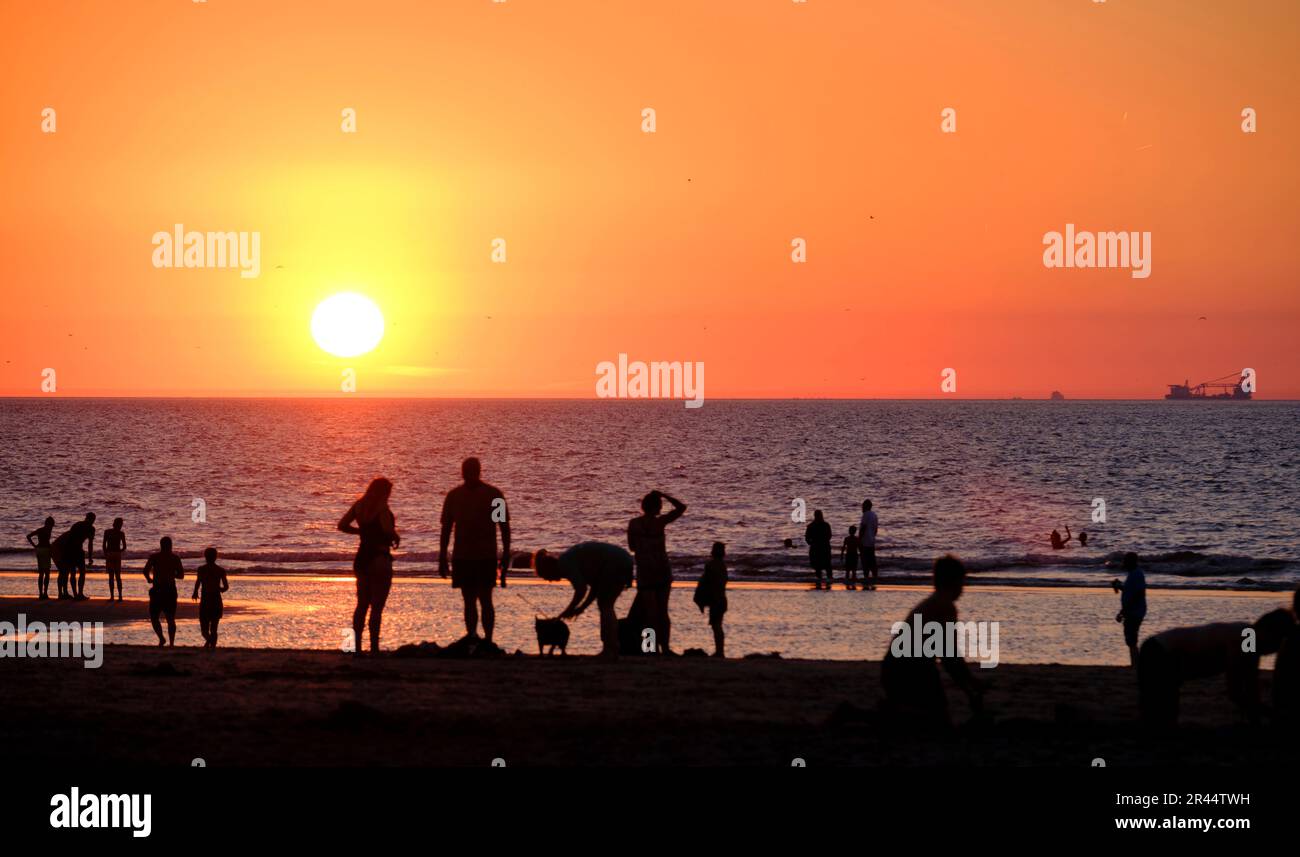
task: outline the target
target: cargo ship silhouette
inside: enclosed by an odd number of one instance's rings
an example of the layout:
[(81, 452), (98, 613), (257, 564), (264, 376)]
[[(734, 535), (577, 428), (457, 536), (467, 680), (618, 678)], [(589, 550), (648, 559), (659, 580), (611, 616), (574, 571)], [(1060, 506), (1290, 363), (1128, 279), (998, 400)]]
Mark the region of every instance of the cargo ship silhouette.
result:
[(1164, 398), (1168, 400), (1250, 400), (1253, 393), (1242, 388), (1242, 376), (1231, 374), (1192, 386), (1186, 380), (1182, 385), (1173, 384), (1169, 385), (1169, 392)]

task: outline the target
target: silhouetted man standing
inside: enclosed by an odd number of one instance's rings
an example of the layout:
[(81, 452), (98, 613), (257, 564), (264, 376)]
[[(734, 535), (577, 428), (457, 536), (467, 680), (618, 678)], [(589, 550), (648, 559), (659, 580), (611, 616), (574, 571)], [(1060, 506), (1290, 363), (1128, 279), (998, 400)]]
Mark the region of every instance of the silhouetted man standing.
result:
[(447, 549), (454, 530), (455, 540), (452, 556), (452, 586), (461, 590), (464, 601), (464, 615), (468, 638), (476, 638), (479, 615), (481, 609), (484, 641), (492, 642), (494, 623), (492, 596), (498, 565), (496, 527), (500, 526), (502, 545), (499, 566), (502, 587), (506, 585), (505, 577), (509, 562), (510, 534), (508, 512), (503, 492), (482, 481), (480, 460), (470, 457), (461, 464), (464, 483), (447, 493), (441, 515), (439, 574), (445, 578), (447, 571)]

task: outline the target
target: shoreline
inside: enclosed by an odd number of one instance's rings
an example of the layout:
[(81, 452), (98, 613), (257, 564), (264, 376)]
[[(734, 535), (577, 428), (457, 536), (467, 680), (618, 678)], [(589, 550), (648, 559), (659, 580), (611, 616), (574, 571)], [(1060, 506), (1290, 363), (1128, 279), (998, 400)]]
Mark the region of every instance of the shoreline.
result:
[[(1071, 581), (1036, 580), (1023, 578), (1001, 578), (981, 579), (997, 572), (968, 572), (966, 591), (1084, 590), (1110, 590), (1110, 578), (1093, 584)], [(1197, 578), (1188, 578), (1188, 585), (1171, 585), (1148, 582), (1148, 591), (1170, 591), (1182, 594), (1206, 593), (1244, 595), (1254, 594), (1265, 595), (1294, 591), (1296, 587), (1292, 582), (1255, 582), (1251, 585), (1242, 584), (1236, 587), (1211, 587), (1197, 584)], [(287, 580), (354, 581), (353, 573), (344, 570), (258, 571), (251, 572), (227, 569), (230, 579), (243, 578), (264, 581)], [(810, 588), (815, 579), (810, 572), (807, 580), (765, 580), (732, 576), (728, 581), (728, 588), (802, 591)], [(881, 575), (879, 590), (928, 588), (931, 584), (930, 574), (920, 575)], [(444, 579), (435, 572), (394, 573), (394, 581), (451, 584), (450, 574)], [(507, 577), (509, 586), (549, 585), (526, 569), (519, 569)], [(0, 577), (17, 578), (36, 577), (35, 569), (0, 568)], [(694, 584), (697, 578), (682, 576), (675, 579), (675, 588)], [(88, 572), (87, 579), (103, 580), (102, 566), (97, 566)], [(846, 591), (842, 577), (836, 577), (832, 591)]]

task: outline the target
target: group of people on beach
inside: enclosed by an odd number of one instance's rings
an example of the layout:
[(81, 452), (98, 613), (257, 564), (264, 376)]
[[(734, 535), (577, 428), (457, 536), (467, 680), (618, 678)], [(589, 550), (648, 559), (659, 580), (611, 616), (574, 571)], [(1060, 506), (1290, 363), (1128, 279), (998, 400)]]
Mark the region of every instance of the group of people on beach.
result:
[[(1147, 614), (1146, 583), (1137, 554), (1127, 553), (1121, 564), (1126, 577), (1111, 584), (1122, 599), (1117, 615), (1138, 681), (1141, 718), (1149, 725), (1166, 728), (1177, 722), (1179, 692), (1185, 680), (1226, 674), (1230, 698), (1255, 722), (1262, 713), (1257, 670), (1262, 655), (1278, 654), (1274, 675), (1274, 711), (1281, 718), (1300, 723), (1300, 589), (1291, 608), (1271, 610), (1254, 623), (1230, 622), (1165, 630), (1139, 643), (1140, 630)], [(655, 489), (641, 498), (641, 513), (627, 524), (627, 548), (601, 541), (582, 541), (557, 554), (539, 549), (530, 562), (540, 579), (570, 583), (573, 598), (554, 620), (572, 620), (596, 603), (603, 657), (615, 658), (625, 649), (615, 608), (620, 595), (635, 583), (637, 592), (626, 618), (645, 644), (640, 651), (672, 654), (669, 606), (674, 577), (666, 546), (666, 528), (686, 513), (686, 503)], [(448, 491), (441, 510), (438, 570), (462, 594), (467, 642), (491, 647), (495, 628), (494, 588), (505, 587), (512, 557), (509, 509), (502, 491), (483, 480), (478, 458), (464, 459), (461, 484)], [(338, 529), (360, 539), (353, 563), (357, 596), (351, 625), (356, 652), (368, 627), (371, 652), (379, 651), (382, 615), (393, 581), (393, 550), (402, 543), (389, 502), (394, 484), (382, 477), (374, 479), (338, 522)], [(939, 670), (941, 666), (968, 697), (972, 711), (980, 718), (987, 682), (976, 677), (958, 651), (923, 657), (906, 656), (890, 645), (880, 668), (886, 711), (915, 723), (952, 726)], [(48, 598), (51, 561), (58, 570), (58, 599), (84, 600), (86, 567), (93, 565), (95, 515), (91, 513), (52, 541), (53, 518), (27, 536), (37, 553), (39, 597)], [(168, 536), (142, 568), (149, 590), (150, 621), (161, 645), (174, 645), (178, 582), (185, 572)], [(934, 561), (932, 592), (914, 608), (907, 621), (955, 623), (967, 569), (950, 554)], [(709, 615), (717, 657), (724, 657), (728, 575), (725, 544), (715, 542), (695, 590), (694, 603)], [(840, 545), (846, 585), (854, 586), (860, 562), (863, 589), (874, 589), (879, 578), (875, 550), (879, 522), (871, 500), (863, 501), (861, 518)], [(207, 647), (216, 647), (224, 593), (230, 588), (225, 570), (216, 564), (217, 549), (208, 547), (197, 573), (192, 597), (199, 601), (200, 628)], [(818, 588), (832, 586), (831, 529), (819, 509), (804, 533)], [(120, 517), (102, 539), (111, 597), (121, 600), (121, 558), (127, 544)]]
[[(85, 601), (91, 597), (85, 594), (86, 569), (93, 566), (96, 514), (89, 513), (51, 542), (50, 537), (55, 526), (54, 517), (46, 517), (43, 526), (26, 535), (34, 549), (38, 566), (38, 599), (49, 600), (51, 561), (57, 569), (57, 600)], [(181, 558), (174, 552), (172, 538), (165, 536), (160, 539), (159, 550), (149, 555), (141, 573), (149, 584), (149, 616), (160, 645), (174, 645), (178, 596), (176, 581), (185, 577)], [(197, 569), (192, 599), (199, 601), (200, 630), (207, 648), (217, 646), (218, 625), (223, 612), (222, 593), (229, 590), (226, 571), (216, 564), (217, 550), (209, 546), (204, 552), (204, 564)], [(102, 547), (109, 586), (109, 600), (123, 601), (121, 571), (126, 542), (123, 518), (115, 518), (113, 526), (103, 534)], [(168, 626), (165, 637), (162, 628), (163, 618)]]
[[(620, 649), (615, 601), (635, 580), (637, 594), (632, 606), (639, 627), (653, 631), (653, 650), (671, 654), (671, 626), (669, 603), (674, 577), (666, 546), (665, 528), (685, 514), (686, 505), (667, 493), (651, 490), (641, 501), (642, 514), (629, 522), (627, 536), (629, 550), (607, 542), (583, 541), (556, 555), (540, 549), (531, 560), (538, 577), (550, 581), (566, 580), (574, 590), (571, 601), (555, 619), (570, 620), (580, 615), (594, 602), (598, 608), (603, 657), (617, 657)], [(446, 577), (450, 566), (452, 587), (461, 591), (467, 639), (492, 644), (495, 627), (493, 593), (498, 583), (505, 588), (512, 555), (509, 509), (501, 490), (483, 480), (479, 459), (470, 457), (462, 463), (462, 484), (449, 491), (442, 506), (438, 562), (439, 575)], [(391, 586), (393, 573), (391, 549), (401, 544), (389, 501), (393, 488), (390, 479), (375, 478), (339, 521), (338, 530), (360, 537), (353, 567), (357, 582), (357, 599), (353, 617), (353, 635), (359, 652), (363, 633), (368, 626), (371, 652), (379, 649), (383, 609)], [(725, 545), (715, 543), (695, 600), (702, 610), (707, 609), (715, 640), (715, 655), (724, 655), (723, 615), (726, 611)]]
[[(876, 543), (878, 528), (878, 517), (871, 500), (863, 500), (861, 517), (858, 524), (850, 526), (848, 534), (840, 544), (839, 557), (844, 569), (845, 589), (857, 588), (859, 566), (862, 571), (862, 587), (864, 591), (876, 589), (878, 582), (878, 564), (876, 556)], [(809, 550), (809, 561), (816, 578), (815, 588), (823, 588), (823, 574), (825, 587), (828, 591), (833, 585), (832, 530), (821, 510), (814, 510), (814, 519), (806, 527), (804, 538)]]

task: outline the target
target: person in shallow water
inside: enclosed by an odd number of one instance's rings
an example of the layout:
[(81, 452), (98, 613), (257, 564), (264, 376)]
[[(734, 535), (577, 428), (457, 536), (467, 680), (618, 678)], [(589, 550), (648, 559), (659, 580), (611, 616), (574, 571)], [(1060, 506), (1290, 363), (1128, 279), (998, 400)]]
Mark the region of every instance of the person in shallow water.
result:
[(216, 648), (218, 638), (218, 625), (223, 613), (223, 604), (222, 593), (228, 591), (229, 585), (225, 570), (216, 564), (217, 550), (211, 546), (204, 551), (205, 564), (196, 570), (196, 579), (191, 600), (198, 600), (202, 590), (202, 597), (199, 608), (199, 617), (201, 633), (205, 641), (204, 647)]
[(46, 517), (43, 526), (27, 534), (26, 538), (34, 549), (38, 567), (38, 596), (40, 600), (48, 600), (48, 593), (51, 564), (51, 548), (50, 537), (56, 520), (52, 517)]
[(1067, 524), (1065, 538), (1062, 538), (1058, 530), (1053, 530), (1049, 537), (1052, 548), (1056, 550), (1063, 549), (1073, 538), (1070, 532), (1069, 526)]
[(823, 571), (825, 572), (827, 590), (831, 587), (833, 575), (832, 570), (832, 551), (831, 547), (832, 531), (829, 523), (825, 521), (821, 510), (814, 510), (814, 520), (806, 527), (805, 540), (809, 547), (809, 562), (816, 575), (816, 588), (821, 588)]
[(356, 603), (352, 623), (354, 652), (362, 653), (362, 637), (369, 612), (370, 651), (378, 653), (383, 610), (392, 585), (393, 571), (391, 549), (400, 546), (400, 537), (395, 527), (395, 518), (388, 504), (393, 485), (389, 479), (379, 477), (372, 480), (362, 497), (353, 504), (339, 521), (337, 527), (340, 531), (359, 536), (360, 541), (353, 565), (356, 582)]
[(568, 580), (574, 589), (573, 599), (557, 618), (568, 620), (579, 616), (594, 600), (597, 604), (600, 618), (601, 656), (613, 659), (619, 655), (618, 626), (615, 604), (622, 592), (631, 585), (633, 574), (633, 557), (625, 550), (615, 545), (599, 542), (590, 541), (577, 544), (555, 557), (542, 549), (535, 555), (534, 564), (538, 576), (549, 581)]

